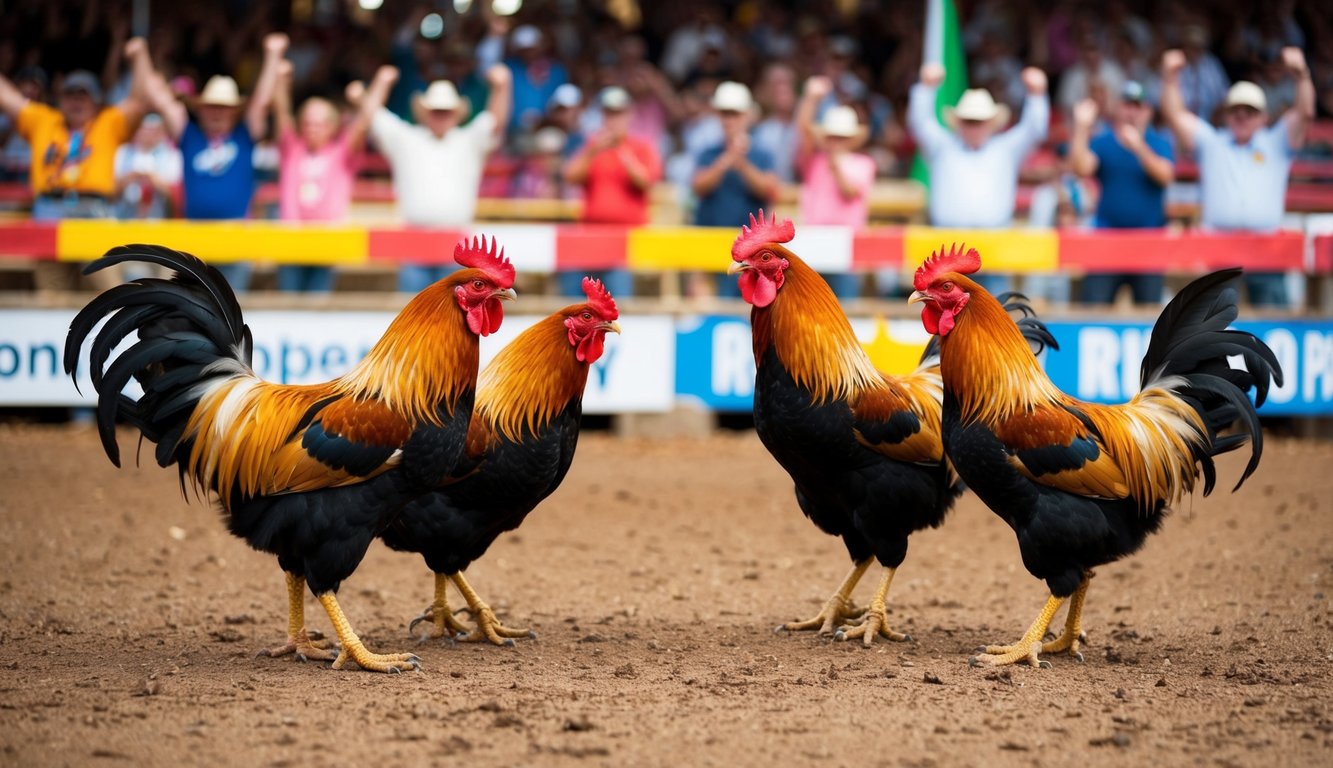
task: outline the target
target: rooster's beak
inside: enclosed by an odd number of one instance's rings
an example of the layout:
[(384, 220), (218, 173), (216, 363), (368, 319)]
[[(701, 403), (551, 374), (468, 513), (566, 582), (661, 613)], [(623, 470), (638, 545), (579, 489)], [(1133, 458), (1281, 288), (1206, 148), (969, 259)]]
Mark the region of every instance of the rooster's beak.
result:
[(734, 275), (750, 267), (744, 262), (733, 261), (727, 271), (727, 275)]
[(621, 327), (615, 322), (603, 322), (598, 325), (599, 328), (619, 334), (621, 333)]
[(497, 299), (509, 301), (516, 300), (517, 296), (516, 292), (511, 288), (494, 291), (492, 297)]
[(915, 291), (909, 296), (908, 301), (909, 305), (914, 303), (921, 302), (933, 301), (933, 298), (923, 291)]

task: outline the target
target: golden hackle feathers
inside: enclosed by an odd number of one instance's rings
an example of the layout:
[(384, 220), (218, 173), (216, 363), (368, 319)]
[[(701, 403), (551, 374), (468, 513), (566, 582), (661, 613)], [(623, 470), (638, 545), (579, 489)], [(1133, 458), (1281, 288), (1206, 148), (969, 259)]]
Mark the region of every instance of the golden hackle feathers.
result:
[(811, 392), (817, 403), (852, 398), (861, 390), (884, 387), (885, 380), (870, 360), (856, 336), (836, 296), (822, 278), (800, 258), (781, 246), (774, 245), (770, 249), (790, 262), (783, 286), (773, 304), (752, 314), (755, 339), (767, 339), (774, 347), (782, 363), (798, 385)]
[[(233, 487), (248, 496), (340, 486), (368, 479), (328, 467), (309, 456), (302, 446), (298, 428), (312, 407), (326, 399), (349, 399), (354, 407), (370, 408), (403, 425), (438, 425), (455, 410), (460, 397), (474, 387), (479, 358), (479, 340), (468, 328), (454, 296), (453, 286), (475, 272), (464, 270), (423, 290), (408, 303), (365, 357), (346, 375), (325, 384), (303, 386), (268, 383), (247, 371), (219, 381), (200, 398), (183, 435), (194, 442), (187, 466), (201, 493), (215, 487), (225, 505)], [(398, 461), (395, 455), (370, 477), (389, 469)]]
[(527, 328), (500, 351), (479, 376), (473, 424), (482, 430), (492, 430), (510, 441), (519, 441), (525, 429), (533, 434), (543, 429), (573, 400), (581, 398), (590, 366), (577, 360), (563, 321), (567, 310), (563, 310)]
[(946, 374), (945, 388), (958, 400), (962, 422), (980, 422), (999, 432), (1010, 422), (1020, 429), (1031, 420), (1026, 415), (1053, 409), (1084, 414), (1101, 435), (1101, 447), (1117, 470), (1092, 465), (1087, 471), (1105, 475), (1078, 479), (1047, 477), (1047, 481), (1062, 488), (1079, 482), (1102, 489), (1115, 488), (1117, 483), (1146, 510), (1160, 502), (1173, 503), (1192, 490), (1196, 476), (1193, 447), (1207, 444), (1207, 431), (1198, 413), (1173, 391), (1185, 380), (1167, 379), (1135, 396), (1129, 403), (1118, 405), (1087, 404), (1063, 393), (1049, 380), (1012, 318), (995, 299), (968, 278), (954, 272), (947, 275), (972, 296), (941, 348), (941, 365)]

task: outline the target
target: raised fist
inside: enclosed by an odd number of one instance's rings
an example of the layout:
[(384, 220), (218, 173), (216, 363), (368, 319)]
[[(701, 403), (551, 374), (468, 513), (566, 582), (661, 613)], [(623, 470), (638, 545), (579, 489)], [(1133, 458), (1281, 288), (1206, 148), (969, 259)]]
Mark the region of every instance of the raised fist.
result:
[(1299, 76), (1304, 76), (1308, 71), (1308, 66), (1303, 52), (1299, 47), (1291, 46), (1286, 46), (1281, 51), (1281, 58), (1284, 66), (1291, 72)]
[(1162, 74), (1164, 79), (1173, 78), (1185, 67), (1187, 62), (1184, 52), (1178, 49), (1171, 49), (1164, 52), (1162, 58)]
[(263, 44), (265, 53), (270, 55), (281, 56), (286, 52), (289, 42), (288, 36), (284, 33), (270, 33), (264, 37)]
[(508, 66), (501, 64), (495, 64), (487, 69), (486, 74), (486, 82), (493, 87), (499, 87), (508, 86), (513, 78)]
[(399, 71), (396, 67), (388, 65), (382, 65), (377, 70), (374, 77), (376, 82), (382, 82), (391, 85), (399, 78)]
[(1075, 125), (1085, 128), (1089, 128), (1095, 123), (1099, 111), (1096, 102), (1090, 98), (1085, 98), (1074, 105), (1072, 112), (1073, 121)]
[(927, 63), (922, 66), (920, 73), (920, 80), (922, 84), (931, 87), (936, 87), (942, 82), (945, 76), (945, 70), (943, 66), (937, 63)]
[(1048, 85), (1047, 77), (1044, 71), (1035, 67), (1027, 67), (1022, 71), (1021, 76), (1022, 81), (1028, 93), (1035, 95), (1041, 94), (1046, 92)]
[(806, 82), (805, 89), (805, 93), (813, 99), (822, 99), (832, 92), (833, 86), (831, 79), (825, 76), (812, 76)]
[(124, 50), (124, 55), (128, 58), (133, 58), (146, 52), (147, 50), (147, 44), (144, 38), (140, 37), (135, 37), (130, 39), (125, 43)]

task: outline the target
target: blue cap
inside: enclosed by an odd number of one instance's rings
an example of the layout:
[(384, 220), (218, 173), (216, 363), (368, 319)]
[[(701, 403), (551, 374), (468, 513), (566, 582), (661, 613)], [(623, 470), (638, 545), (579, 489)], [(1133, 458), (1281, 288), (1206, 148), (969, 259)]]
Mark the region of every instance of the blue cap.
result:
[(87, 93), (94, 102), (100, 103), (102, 99), (102, 90), (97, 78), (90, 72), (86, 70), (76, 70), (67, 74), (63, 79), (61, 86), (61, 93), (81, 90)]

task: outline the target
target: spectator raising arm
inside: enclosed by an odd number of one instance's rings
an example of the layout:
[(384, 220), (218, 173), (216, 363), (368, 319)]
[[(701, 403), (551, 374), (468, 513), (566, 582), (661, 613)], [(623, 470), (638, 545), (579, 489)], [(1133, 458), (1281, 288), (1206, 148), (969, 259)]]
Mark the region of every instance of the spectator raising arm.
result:
[(508, 66), (501, 63), (490, 66), (486, 71), (486, 77), (487, 83), (490, 87), (490, 93), (487, 100), (486, 109), (494, 117), (495, 135), (498, 138), (503, 136), (507, 126), (513, 102), (512, 91), (512, 74)]
[(278, 64), (277, 77), (271, 100), (275, 132), (279, 139), (296, 129), (292, 105), (291, 92), (293, 72), (293, 67), (290, 61), (284, 60)]
[(939, 122), (937, 115), (937, 97), (939, 85), (944, 81), (945, 70), (940, 64), (928, 63), (921, 67), (919, 81), (911, 90), (909, 99), (908, 126), (913, 139), (921, 146), (926, 155), (933, 155), (948, 139), (949, 133)]
[(267, 133), (267, 123), (266, 116), (277, 85), (280, 65), (283, 61), (289, 42), (287, 35), (280, 33), (272, 33), (265, 36), (263, 43), (264, 50), (262, 66), (252, 95), (245, 112), (245, 122), (252, 139), (259, 142)]
[(347, 127), (347, 141), (350, 148), (359, 150), (363, 145), (372, 120), (376, 112), (383, 107), (399, 74), (396, 67), (385, 65), (379, 67), (368, 89), (359, 81), (350, 82), (345, 91), (346, 100), (356, 108), (356, 113)]
[(1050, 120), (1050, 102), (1048, 92), (1048, 80), (1044, 71), (1035, 67), (1027, 67), (1020, 74), (1027, 93), (1019, 121), (1011, 128), (1000, 135), (999, 140), (1013, 143), (1018, 145), (1020, 153), (1025, 154), (1036, 148), (1046, 138)]
[(1085, 98), (1075, 104), (1072, 110), (1072, 127), (1070, 135), (1069, 156), (1071, 170), (1077, 175), (1085, 177), (1094, 176), (1098, 170), (1099, 160), (1096, 154), (1090, 149), (1090, 134), (1098, 115), (1098, 106), (1092, 98)]
[(29, 100), (4, 74), (0, 73), (0, 110), (16, 122), (18, 115), (27, 104)]
[(813, 76), (806, 81), (804, 91), (795, 113), (795, 122), (800, 133), (800, 142), (798, 152), (798, 166), (803, 166), (810, 156), (824, 148), (815, 127), (815, 116), (819, 103), (823, 101), (832, 90), (832, 81), (826, 76)]
[(145, 38), (135, 37), (127, 41), (124, 46), (124, 56), (130, 62), (131, 72), (131, 80), (129, 93), (117, 106), (123, 114), (128, 125), (135, 126), (150, 108), (151, 104), (149, 91), (151, 82), (155, 74)]
[(1185, 53), (1177, 48), (1163, 52), (1161, 73), (1160, 111), (1165, 122), (1175, 135), (1183, 152), (1187, 154), (1193, 153), (1196, 133), (1200, 119), (1186, 108), (1180, 84), (1180, 74), (1186, 63)]
[(1316, 94), (1310, 71), (1303, 53), (1299, 47), (1290, 46), (1283, 48), (1281, 53), (1283, 64), (1296, 80), (1296, 97), (1293, 105), (1282, 119), (1286, 122), (1289, 148), (1296, 150), (1304, 145), (1307, 131), (1315, 115)]

